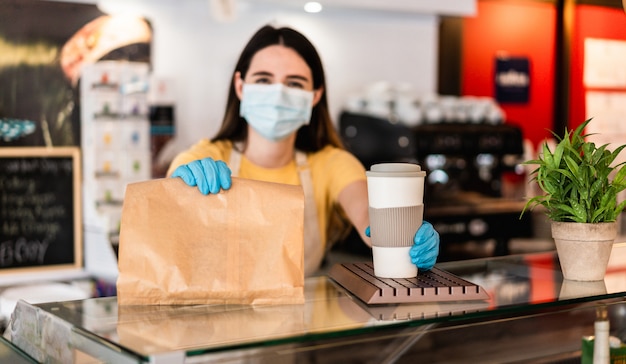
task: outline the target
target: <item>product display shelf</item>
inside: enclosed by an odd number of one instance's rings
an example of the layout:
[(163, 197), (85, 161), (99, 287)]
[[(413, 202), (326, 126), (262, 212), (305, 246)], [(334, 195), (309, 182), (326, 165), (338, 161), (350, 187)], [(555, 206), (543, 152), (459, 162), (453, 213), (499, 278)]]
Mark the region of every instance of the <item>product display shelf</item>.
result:
[(173, 363), (251, 360), (270, 363), (288, 359), (294, 362), (343, 362), (347, 361), (401, 362), (419, 359), (424, 362), (462, 362), (470, 357), (478, 361), (514, 362), (525, 361), (556, 362), (565, 358), (580, 358), (581, 337), (593, 334), (596, 307), (607, 305), (612, 328), (610, 334), (620, 337), (626, 314), (626, 243), (615, 243), (605, 280), (596, 282), (563, 281), (555, 251), (440, 263), (436, 267), (484, 289), (489, 298), (476, 300), (387, 304), (367, 304), (328, 276), (311, 277), (305, 280), (305, 303), (301, 305), (259, 306), (199, 305), (191, 306), (119, 306), (115, 297), (32, 305), (19, 302), (6, 335), (13, 344), (37, 360), (82, 363), (106, 362), (125, 363)]

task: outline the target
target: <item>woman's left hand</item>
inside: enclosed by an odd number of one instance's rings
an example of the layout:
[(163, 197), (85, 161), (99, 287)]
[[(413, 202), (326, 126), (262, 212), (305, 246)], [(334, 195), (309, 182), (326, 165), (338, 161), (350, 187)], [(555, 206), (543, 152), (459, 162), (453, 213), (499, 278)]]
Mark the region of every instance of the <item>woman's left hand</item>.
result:
[(440, 240), (439, 235), (432, 225), (426, 221), (424, 221), (414, 236), (414, 243), (409, 252), (412, 263), (416, 265), (421, 270), (430, 270), (435, 265), (439, 251)]
[[(409, 252), (412, 263), (422, 270), (430, 270), (434, 265), (438, 256), (440, 240), (439, 235), (432, 225), (428, 221), (423, 221), (422, 224), (414, 236), (414, 243)], [(368, 226), (365, 231), (365, 236), (370, 237), (371, 236), (370, 231), (370, 227)]]

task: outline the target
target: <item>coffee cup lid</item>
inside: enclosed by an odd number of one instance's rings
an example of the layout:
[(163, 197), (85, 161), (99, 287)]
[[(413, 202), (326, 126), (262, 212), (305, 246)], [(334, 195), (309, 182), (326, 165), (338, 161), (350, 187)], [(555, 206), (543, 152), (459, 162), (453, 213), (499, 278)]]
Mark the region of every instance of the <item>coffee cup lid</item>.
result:
[(418, 177), (425, 176), (426, 172), (421, 170), (421, 168), (419, 165), (411, 163), (382, 163), (378, 164), (375, 164), (371, 166), (369, 171), (366, 171), (366, 175), (374, 177), (382, 176), (391, 177)]

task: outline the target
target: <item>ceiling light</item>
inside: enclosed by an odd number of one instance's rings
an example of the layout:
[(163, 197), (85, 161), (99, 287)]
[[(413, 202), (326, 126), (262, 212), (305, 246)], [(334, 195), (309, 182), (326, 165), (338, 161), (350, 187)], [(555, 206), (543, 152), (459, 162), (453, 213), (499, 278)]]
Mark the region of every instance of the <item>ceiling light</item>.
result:
[(322, 9), (322, 5), (318, 2), (306, 2), (304, 6), (304, 10), (309, 13), (317, 13), (321, 11)]

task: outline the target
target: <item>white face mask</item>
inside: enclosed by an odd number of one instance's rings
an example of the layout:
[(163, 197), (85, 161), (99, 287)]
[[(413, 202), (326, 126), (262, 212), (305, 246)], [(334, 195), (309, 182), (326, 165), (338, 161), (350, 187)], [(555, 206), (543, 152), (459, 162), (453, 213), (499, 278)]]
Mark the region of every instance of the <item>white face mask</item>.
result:
[(246, 119), (249, 125), (264, 137), (274, 141), (281, 140), (296, 131), (302, 126), (309, 123), (312, 110), (313, 92), (289, 87), (277, 83), (275, 84), (244, 84), (240, 110), (240, 116)]

